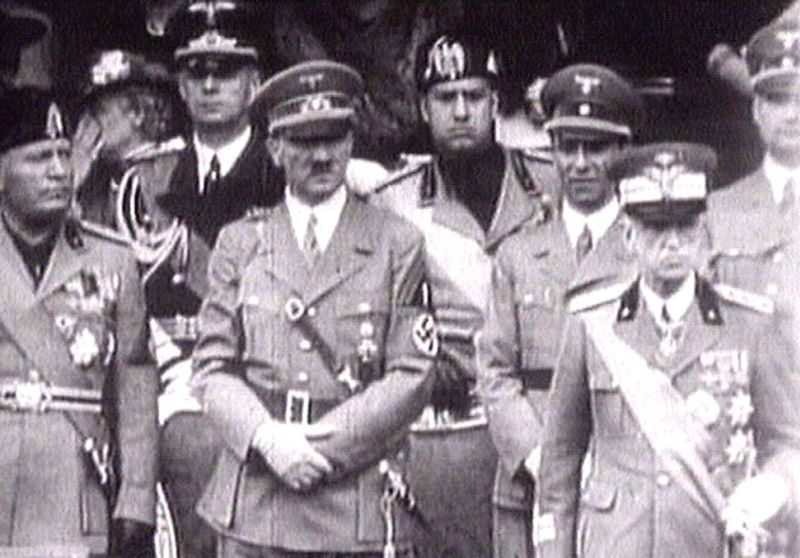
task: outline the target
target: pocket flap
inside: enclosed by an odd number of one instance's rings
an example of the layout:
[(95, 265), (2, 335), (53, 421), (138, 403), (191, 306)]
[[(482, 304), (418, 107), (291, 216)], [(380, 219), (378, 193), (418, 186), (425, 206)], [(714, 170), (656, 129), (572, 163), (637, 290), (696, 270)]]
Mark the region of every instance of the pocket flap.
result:
[(617, 490), (614, 486), (601, 482), (595, 481), (590, 483), (581, 495), (581, 502), (594, 509), (602, 511), (608, 510), (612, 508), (616, 498)]

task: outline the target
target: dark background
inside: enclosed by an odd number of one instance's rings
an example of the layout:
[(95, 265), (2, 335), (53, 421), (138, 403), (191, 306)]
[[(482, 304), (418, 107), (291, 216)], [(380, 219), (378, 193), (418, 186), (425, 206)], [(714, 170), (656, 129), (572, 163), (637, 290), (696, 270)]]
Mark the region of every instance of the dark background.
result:
[[(481, 34), (502, 52), (510, 78), (511, 108), (520, 103), (525, 86), (536, 76), (546, 75), (573, 61), (592, 61), (609, 65), (630, 78), (672, 77), (674, 95), (648, 96), (649, 124), (640, 141), (666, 139), (703, 141), (717, 148), (721, 156), (720, 183), (726, 183), (752, 169), (762, 156), (749, 115), (749, 100), (733, 92), (729, 86), (706, 74), (707, 54), (716, 43), (725, 42), (739, 48), (753, 32), (787, 8), (788, 0), (454, 0), (394, 0), (398, 7), (389, 25), (408, 26), (415, 7), (427, 3), (439, 28), (465, 27)], [(127, 48), (144, 51), (169, 63), (174, 45), (167, 39), (150, 37), (146, 31), (147, 7), (181, 0), (26, 0), (27, 4), (48, 13), (53, 23), (51, 78), (59, 88), (71, 85), (89, 53), (100, 48)], [(368, 21), (346, 20), (348, 5), (369, 4), (371, 0), (266, 0), (249, 4), (257, 10), (250, 22), (265, 56), (263, 63), (266, 75), (294, 61), (288, 53), (275, 44), (276, 13), (290, 9), (334, 58), (345, 58), (367, 75), (381, 64), (370, 58), (370, 41), (380, 40)], [(426, 147), (413, 118), (406, 116), (391, 141), (378, 138), (374, 144), (377, 156)], [(399, 108), (404, 102), (406, 114), (414, 108), (407, 93), (383, 91), (390, 111), (393, 94)], [(407, 40), (409, 32), (398, 31), (396, 41)], [(383, 87), (373, 85), (378, 97)]]

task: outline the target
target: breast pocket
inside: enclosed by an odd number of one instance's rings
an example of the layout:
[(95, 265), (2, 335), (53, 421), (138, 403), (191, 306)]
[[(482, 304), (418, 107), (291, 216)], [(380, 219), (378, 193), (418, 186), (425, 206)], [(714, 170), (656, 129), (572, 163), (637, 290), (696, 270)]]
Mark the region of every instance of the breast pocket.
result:
[(553, 369), (556, 360), (562, 327), (563, 316), (560, 292), (556, 286), (544, 282), (533, 286), (527, 286), (515, 294), (515, 302), (521, 346), (522, 368), (539, 369)]
[(386, 337), (390, 322), (390, 303), (388, 294), (381, 290), (368, 290), (357, 292), (348, 292), (340, 294), (336, 303), (336, 330), (337, 352), (342, 359), (370, 369), (369, 374), (374, 376), (382, 365), (385, 351)]
[(276, 362), (287, 362), (288, 336), (285, 331), (287, 322), (284, 309), (290, 294), (279, 287), (274, 279), (267, 276), (260, 278), (245, 278), (240, 289), (239, 306), (244, 339), (243, 358), (245, 365), (272, 368)]
[(611, 373), (600, 360), (597, 355), (589, 353), (587, 363), (589, 371), (589, 383), (593, 420), (593, 430), (597, 436), (620, 437), (635, 435), (638, 430), (637, 424), (629, 410), (619, 386)]

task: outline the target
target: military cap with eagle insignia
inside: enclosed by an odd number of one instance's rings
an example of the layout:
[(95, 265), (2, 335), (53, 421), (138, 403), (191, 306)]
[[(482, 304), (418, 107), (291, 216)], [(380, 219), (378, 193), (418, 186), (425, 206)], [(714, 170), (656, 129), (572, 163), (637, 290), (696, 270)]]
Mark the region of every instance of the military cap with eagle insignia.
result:
[(333, 137), (341, 135), (352, 128), (356, 104), (364, 95), (364, 81), (359, 73), (347, 65), (327, 60), (318, 60), (297, 64), (278, 73), (262, 84), (256, 94), (252, 107), (253, 116), (259, 120), (266, 120), (270, 134), (280, 134), (294, 138), (311, 137)]
[(10, 91), (6, 93), (0, 106), (0, 153), (4, 153), (9, 150), (26, 144), (69, 137), (68, 131), (67, 120), (57, 97), (53, 94), (40, 89), (30, 88), (23, 88)]
[(575, 64), (562, 69), (550, 77), (542, 90), (541, 99), (543, 109), (548, 120), (545, 124), (545, 129), (552, 132), (563, 130), (604, 134), (629, 138), (634, 136), (643, 123), (645, 113), (644, 104), (640, 96), (627, 81), (609, 68), (593, 64)]
[(228, 0), (194, 0), (189, 5), (184, 14), (177, 16), (179, 23), (174, 26), (170, 34), (188, 37), (187, 43), (175, 50), (175, 61), (180, 65), (191, 64), (192, 60), (202, 56), (218, 56), (238, 59), (243, 63), (258, 61), (258, 50), (253, 46), (251, 38), (244, 36), (248, 26), (249, 5), (240, 1)]
[(458, 33), (438, 36), (424, 45), (418, 53), (415, 72), (418, 87), (420, 91), (424, 92), (428, 90), (434, 85), (441, 82), (458, 80), (473, 77), (484, 77), (493, 82), (501, 77), (501, 66), (500, 59), (497, 53), (476, 37), (463, 33)]
[(706, 200), (710, 182), (717, 165), (717, 156), (712, 148), (702, 144), (675, 142), (665, 142), (630, 148), (613, 157), (609, 164), (609, 176), (617, 185), (620, 203), (624, 211), (638, 220), (655, 225), (686, 222), (691, 220), (706, 209)]
[(800, 82), (800, 22), (793, 19), (786, 19), (761, 29), (755, 33), (745, 48), (745, 58), (751, 78), (751, 82), (756, 93), (762, 94), (772, 91), (779, 91), (797, 87)]

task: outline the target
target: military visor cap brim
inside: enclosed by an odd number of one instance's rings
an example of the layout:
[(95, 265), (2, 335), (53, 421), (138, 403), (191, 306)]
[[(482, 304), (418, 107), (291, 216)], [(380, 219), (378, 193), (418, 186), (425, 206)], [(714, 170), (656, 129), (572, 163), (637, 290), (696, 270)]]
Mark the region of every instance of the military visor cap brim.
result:
[(267, 122), (269, 133), (289, 135), (296, 137), (313, 137), (338, 136), (351, 127), (355, 116), (355, 104), (363, 95), (364, 83), (359, 73), (346, 65), (324, 60), (298, 64), (278, 73), (263, 84), (257, 92), (251, 109), (255, 119)]
[(176, 63), (181, 65), (193, 57), (215, 55), (220, 56), (240, 58), (248, 61), (257, 62), (258, 58), (258, 51), (255, 47), (242, 43), (239, 39), (222, 35), (216, 30), (212, 30), (189, 42), (186, 46), (176, 49), (174, 56)]

